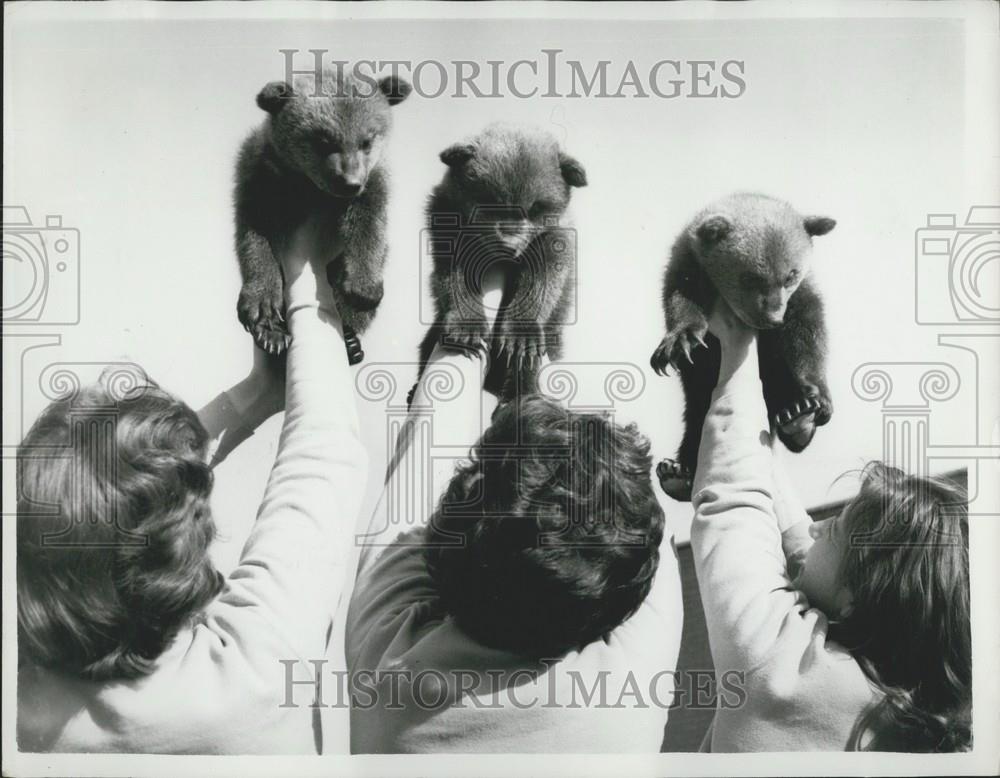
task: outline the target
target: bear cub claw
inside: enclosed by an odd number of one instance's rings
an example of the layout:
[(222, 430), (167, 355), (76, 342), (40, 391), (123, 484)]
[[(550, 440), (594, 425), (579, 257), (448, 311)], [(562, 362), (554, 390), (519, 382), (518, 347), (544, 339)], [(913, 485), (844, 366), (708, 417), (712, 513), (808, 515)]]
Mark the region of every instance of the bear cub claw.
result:
[(693, 473), (674, 459), (665, 458), (657, 466), (656, 471), (661, 487), (666, 494), (673, 499), (680, 502), (687, 502), (691, 500), (693, 485)]
[(490, 332), (488, 324), (485, 319), (479, 321), (463, 319), (452, 311), (446, 317), (440, 339), (441, 344), (447, 348), (456, 348), (462, 350), (469, 350), (482, 348), (484, 343), (489, 342)]
[(345, 325), (343, 329), (346, 350), (348, 355), (349, 365), (353, 366), (362, 362), (365, 356), (361, 344), (360, 339), (352, 328)]
[(803, 396), (778, 410), (772, 417), (771, 421), (775, 428), (779, 438), (786, 447), (794, 453), (800, 452), (808, 446), (814, 435), (817, 427), (829, 422), (832, 412), (829, 401), (823, 397), (818, 388), (810, 385), (806, 387)]
[(496, 339), (498, 349), (497, 354), (498, 358), (506, 362), (507, 368), (516, 366), (519, 370), (526, 364), (531, 367), (549, 352), (549, 345), (540, 325), (536, 323), (518, 322), (517, 324), (504, 320), (501, 324)]
[(668, 366), (679, 372), (684, 363), (693, 364), (694, 360), (692, 354), (695, 349), (707, 346), (704, 337), (708, 330), (690, 328), (667, 333), (651, 357), (650, 362), (652, 368), (659, 375), (669, 375)]
[(238, 300), (238, 317), (245, 330), (251, 333), (257, 345), (269, 354), (278, 355), (287, 349), (290, 339), (282, 311), (283, 306), (280, 295), (271, 294), (243, 289)]

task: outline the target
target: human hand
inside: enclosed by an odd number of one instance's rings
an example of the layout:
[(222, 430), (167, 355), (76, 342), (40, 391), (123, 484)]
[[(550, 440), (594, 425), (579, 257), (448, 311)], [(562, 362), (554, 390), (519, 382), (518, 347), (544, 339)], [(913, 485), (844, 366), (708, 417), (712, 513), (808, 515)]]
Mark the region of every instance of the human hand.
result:
[(482, 277), (480, 286), (482, 292), (484, 309), (489, 328), (492, 330), (496, 322), (502, 298), (505, 278), (502, 269), (494, 264), (487, 268)]
[(338, 315), (327, 273), (327, 266), (331, 260), (330, 243), (324, 238), (322, 226), (314, 220), (307, 220), (296, 231), (292, 239), (280, 254), (284, 283), (286, 317), (297, 307), (319, 307), (332, 316)]
[(745, 347), (755, 339), (755, 331), (742, 322), (724, 298), (718, 297), (715, 302), (708, 320), (709, 331), (718, 338), (723, 349), (737, 350)]
[(285, 378), (286, 352), (274, 356), (260, 348), (253, 347), (253, 365), (248, 375), (230, 388), (221, 392), (206, 405), (198, 411), (198, 415), (208, 434), (210, 441), (206, 455), (213, 468), (224, 460), (228, 455), (270, 417), (284, 409), (285, 401)]
[(276, 356), (268, 354), (257, 347), (254, 351), (252, 368), (246, 379), (253, 407), (265, 418), (284, 409), (285, 399), (285, 382), (287, 359), (286, 352)]
[(708, 320), (709, 331), (719, 340), (721, 347), (721, 361), (718, 385), (724, 384), (744, 365), (749, 361), (756, 367), (756, 330), (748, 326), (740, 320), (730, 306), (722, 297), (717, 297)]

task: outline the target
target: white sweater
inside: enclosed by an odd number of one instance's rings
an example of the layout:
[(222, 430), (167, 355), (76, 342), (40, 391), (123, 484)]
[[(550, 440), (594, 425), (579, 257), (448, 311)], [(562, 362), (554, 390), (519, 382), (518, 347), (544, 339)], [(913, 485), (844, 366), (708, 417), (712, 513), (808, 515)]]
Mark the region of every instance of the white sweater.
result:
[(465, 634), (444, 611), (423, 558), (424, 527), (400, 535), (372, 566), (359, 575), (347, 619), (347, 669), (373, 691), (356, 694), (351, 708), (351, 749), (353, 753), (623, 753), (658, 753), (675, 691), (675, 672), (682, 626), (682, 607), (677, 562), (669, 537), (661, 543), (659, 568), (648, 596), (633, 615), (608, 635), (543, 665), (513, 653), (488, 647)]
[[(138, 680), (96, 683), (62, 676), (36, 667), (21, 668), (18, 683), (18, 744), (21, 751), (175, 753), (316, 753), (320, 735), (315, 710), (302, 703), (303, 691), (296, 687), (298, 707), (281, 707), (285, 697), (285, 666), (278, 661), (322, 659), (343, 583), (353, 527), (365, 484), (367, 457), (359, 438), (357, 413), (342, 335), (316, 308), (300, 308), (288, 317), (293, 339), (288, 357), (286, 413), (277, 456), (259, 513), (239, 563), (220, 594), (191, 627), (182, 631), (158, 661), (154, 673)], [(296, 668), (296, 679), (302, 677), (304, 664)]]
[(745, 701), (740, 707), (718, 708), (708, 746), (714, 752), (844, 750), (857, 717), (875, 697), (861, 669), (848, 652), (827, 640), (827, 617), (807, 604), (804, 594), (794, 589), (787, 573), (781, 533), (775, 513), (772, 457), (766, 438), (768, 428), (759, 379), (746, 376), (715, 393), (703, 430), (693, 500), (696, 512), (692, 527), (691, 542), (716, 675), (731, 671), (744, 674)]

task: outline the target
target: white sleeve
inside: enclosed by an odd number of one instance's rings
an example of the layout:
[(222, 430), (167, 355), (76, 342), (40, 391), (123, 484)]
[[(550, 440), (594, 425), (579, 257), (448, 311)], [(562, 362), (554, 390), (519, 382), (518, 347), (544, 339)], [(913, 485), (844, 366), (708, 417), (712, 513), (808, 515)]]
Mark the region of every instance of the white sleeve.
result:
[(704, 426), (694, 487), (693, 504), (696, 512), (692, 525), (691, 542), (715, 667), (719, 670), (752, 670), (766, 660), (780, 633), (789, 634), (787, 620), (804, 610), (804, 598), (792, 588), (786, 572), (786, 563), (773, 499), (774, 489), (767, 420), (759, 379), (732, 386), (723, 395), (716, 389)]
[(324, 656), (328, 630), (343, 587), (352, 534), (365, 487), (368, 460), (361, 442), (352, 381), (340, 323), (313, 305), (291, 309), (287, 319), (292, 337), (288, 357), (286, 388), (286, 413), (275, 462), (256, 521), (236, 569), (231, 573), (219, 604), (259, 610), (298, 656), (310, 659)]

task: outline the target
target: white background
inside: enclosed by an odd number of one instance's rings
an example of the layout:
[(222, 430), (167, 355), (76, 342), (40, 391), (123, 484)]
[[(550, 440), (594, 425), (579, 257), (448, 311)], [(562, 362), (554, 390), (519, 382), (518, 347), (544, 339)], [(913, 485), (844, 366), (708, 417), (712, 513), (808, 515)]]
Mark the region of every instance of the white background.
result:
[[(652, 438), (655, 457), (673, 455), (681, 433), (680, 381), (655, 377), (647, 363), (663, 332), (659, 283), (669, 244), (690, 216), (710, 200), (740, 188), (783, 196), (802, 212), (833, 216), (839, 226), (816, 243), (815, 273), (827, 303), (831, 345), (829, 376), (836, 411), (806, 453), (787, 460), (807, 506), (849, 494), (851, 482), (830, 483), (841, 473), (883, 455), (880, 405), (854, 396), (850, 376), (866, 361), (944, 361), (953, 363), (964, 381), (954, 399), (932, 406), (929, 435), (934, 445), (976, 442), (976, 373), (971, 354), (937, 345), (940, 329), (915, 324), (914, 234), (930, 213), (957, 213), (959, 223), (970, 205), (997, 201), (996, 176), (977, 177), (978, 160), (996, 160), (996, 138), (980, 123), (970, 128), (965, 90), (978, 76), (967, 71), (964, 23), (953, 19), (588, 20), (267, 20), (19, 22), (12, 34), (10, 12), (5, 37), (4, 204), (26, 206), (37, 224), (52, 213), (80, 232), (82, 316), (79, 326), (33, 330), (61, 334), (61, 345), (33, 351), (18, 365), (5, 347), (5, 443), (45, 405), (34, 381), (50, 361), (136, 362), (195, 409), (247, 374), (253, 346), (234, 316), (239, 283), (232, 243), (232, 168), (240, 140), (264, 116), (253, 101), (263, 83), (284, 77), (281, 48), (302, 49), (298, 64), (309, 66), (307, 48), (327, 48), (334, 59), (540, 60), (542, 48), (558, 48), (590, 69), (606, 58), (615, 74), (632, 58), (642, 72), (658, 59), (744, 60), (747, 90), (739, 99), (425, 99), (415, 94), (397, 108), (388, 158), (394, 184), (389, 216), (390, 253), (384, 302), (364, 342), (368, 362), (412, 363), (423, 332), (417, 313), (427, 285), (418, 256), (426, 195), (445, 171), (436, 155), (446, 146), (498, 118), (548, 127), (586, 167), (590, 185), (573, 195), (580, 251), (578, 317), (567, 333), (567, 361), (633, 363), (645, 375), (645, 391), (618, 411)], [(234, 562), (255, 512), (274, 453), (279, 423), (275, 418), (218, 468), (214, 507), (222, 538), (215, 553), (224, 569)], [(370, 510), (380, 488), (385, 458), (385, 408), (360, 401), (364, 435), (372, 460), (366, 503)], [(683, 536), (689, 509), (662, 498), (669, 522)], [(996, 362), (979, 368), (995, 383)], [(984, 283), (999, 284), (995, 262)], [(936, 471), (965, 463), (932, 462)]]

